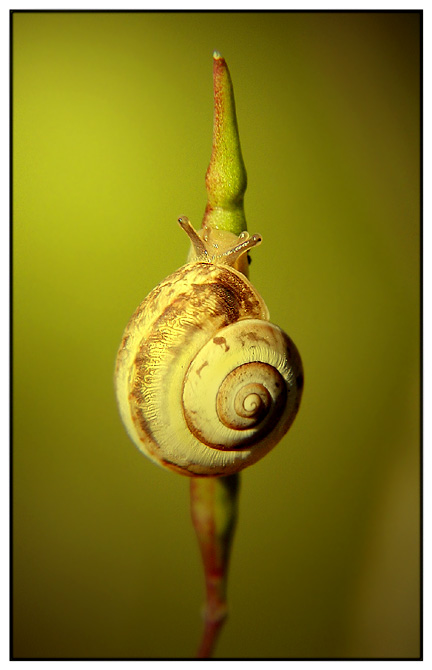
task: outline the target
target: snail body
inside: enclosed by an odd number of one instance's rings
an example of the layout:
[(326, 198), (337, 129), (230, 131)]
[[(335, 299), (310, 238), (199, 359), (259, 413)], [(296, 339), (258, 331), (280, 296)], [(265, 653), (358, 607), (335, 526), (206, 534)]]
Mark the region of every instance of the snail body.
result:
[(116, 393), (121, 416), (129, 435), (138, 448), (158, 464), (188, 476), (221, 476), (237, 472), (257, 461), (278, 443), (289, 428), (298, 410), (303, 386), (303, 374), (300, 356), (293, 342), (280, 328), (269, 322), (268, 310), (261, 296), (238, 268), (246, 263), (246, 251), (262, 241), (258, 235), (250, 237), (244, 232), (239, 238), (231, 233), (206, 229), (196, 232), (185, 217), (178, 221), (192, 239), (193, 251), (188, 262), (154, 288), (136, 310), (125, 330), (117, 358), (115, 378)]

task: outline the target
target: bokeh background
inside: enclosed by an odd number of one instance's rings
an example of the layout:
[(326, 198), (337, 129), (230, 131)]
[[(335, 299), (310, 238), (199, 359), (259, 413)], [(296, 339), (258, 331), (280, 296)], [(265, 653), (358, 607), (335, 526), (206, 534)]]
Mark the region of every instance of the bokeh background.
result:
[(239, 523), (233, 549), (229, 587), (230, 617), (217, 648), (217, 656), (236, 658), (417, 657), (420, 637), (420, 403), (419, 399), (420, 203), (420, 14), (413, 13), (14, 13), (13, 28), (13, 654), (23, 658), (178, 658), (194, 656), (200, 633), (203, 586), (199, 553), (189, 516), (188, 480), (151, 464), (128, 440), (117, 413), (112, 380), (116, 351), (129, 316), (151, 288), (185, 261), (189, 243), (175, 222), (184, 213), (198, 226), (206, 204), (204, 177), (210, 156), (212, 125), (212, 51), (217, 48), (227, 60), (234, 83), (241, 140), (248, 176), (246, 212), (250, 232), (261, 232), (265, 243), (252, 254), (251, 278), (270, 308), (271, 316), (295, 340), (305, 363), (305, 389), (301, 410), (289, 434), (271, 454), (243, 473)]

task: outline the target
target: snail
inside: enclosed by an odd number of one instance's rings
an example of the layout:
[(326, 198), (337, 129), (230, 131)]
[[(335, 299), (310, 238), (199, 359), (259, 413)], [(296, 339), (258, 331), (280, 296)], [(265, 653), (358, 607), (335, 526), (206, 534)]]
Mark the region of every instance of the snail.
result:
[(262, 298), (242, 272), (247, 265), (247, 251), (261, 243), (261, 237), (244, 232), (237, 236), (229, 232), (206, 227), (197, 232), (185, 216), (177, 220), (192, 241), (192, 247), (188, 262), (156, 286), (138, 307), (125, 329), (116, 360), (115, 387), (120, 414), (130, 438), (141, 451), (158, 464), (187, 476), (221, 476), (235, 473), (259, 460), (277, 444), (289, 429), (299, 408), (303, 385), (303, 373), (300, 355), (292, 340), (277, 326), (269, 322), (269, 312)]

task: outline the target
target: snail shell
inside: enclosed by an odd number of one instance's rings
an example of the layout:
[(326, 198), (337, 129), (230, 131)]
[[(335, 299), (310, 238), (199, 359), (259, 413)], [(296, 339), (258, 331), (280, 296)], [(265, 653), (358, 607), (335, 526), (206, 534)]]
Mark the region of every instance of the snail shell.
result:
[(125, 427), (135, 445), (156, 463), (189, 476), (215, 476), (232, 474), (256, 462), (278, 443), (289, 428), (299, 408), (303, 384), (303, 374), (300, 356), (292, 340), (278, 327), (269, 322), (268, 310), (261, 296), (237, 267), (246, 262), (246, 251), (260, 243), (261, 238), (244, 233), (239, 237), (225, 231), (203, 230), (196, 232), (185, 217), (178, 221), (191, 238), (194, 249), (191, 261), (169, 276), (153, 289), (136, 310), (125, 330), (117, 358), (115, 381), (118, 404)]

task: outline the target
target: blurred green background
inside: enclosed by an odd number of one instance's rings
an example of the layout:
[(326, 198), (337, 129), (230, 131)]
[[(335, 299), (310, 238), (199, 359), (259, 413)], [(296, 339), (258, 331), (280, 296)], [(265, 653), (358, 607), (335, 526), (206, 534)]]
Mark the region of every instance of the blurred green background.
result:
[(419, 425), (419, 326), (420, 15), (413, 13), (17, 13), (13, 14), (13, 652), (16, 657), (193, 657), (201, 630), (203, 583), (199, 553), (189, 516), (188, 479), (154, 466), (130, 443), (117, 414), (112, 381), (116, 351), (129, 316), (154, 285), (185, 262), (189, 243), (175, 222), (184, 213), (199, 227), (206, 203), (204, 176), (210, 158), (212, 126), (212, 51), (217, 48), (227, 60), (234, 83), (241, 140), (249, 183), (245, 202), (249, 231), (261, 233), (265, 242), (254, 252), (250, 277), (267, 302), (272, 318), (295, 340), (305, 363), (305, 389), (301, 410), (288, 436), (271, 454), (243, 473), (239, 523), (233, 549), (229, 587), (230, 616), (217, 648), (218, 657), (416, 657), (419, 653)]

